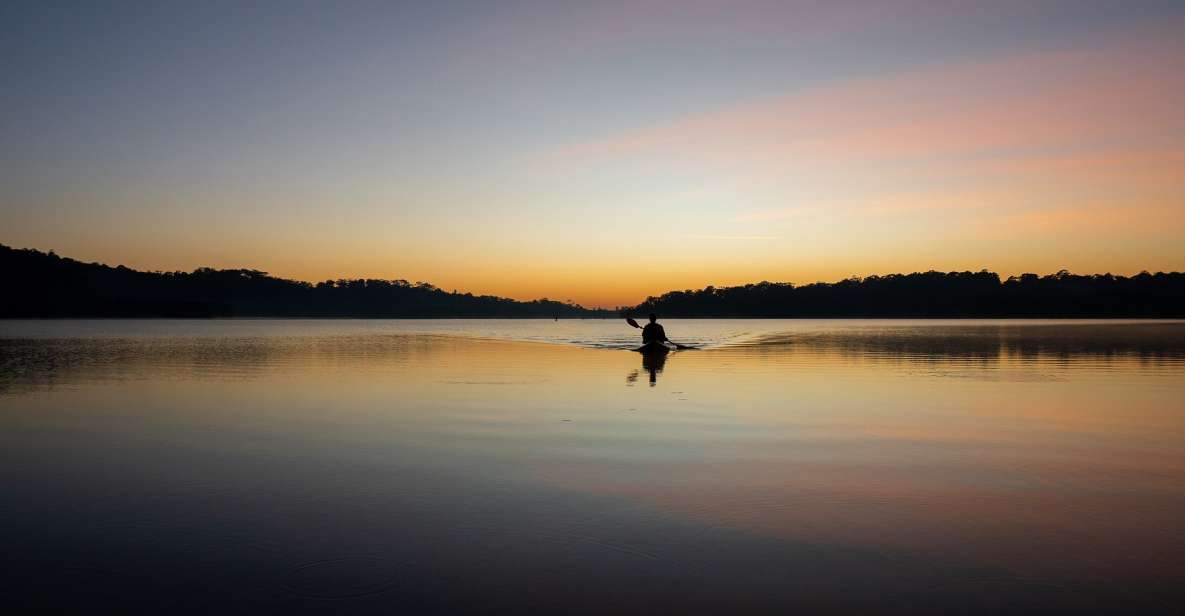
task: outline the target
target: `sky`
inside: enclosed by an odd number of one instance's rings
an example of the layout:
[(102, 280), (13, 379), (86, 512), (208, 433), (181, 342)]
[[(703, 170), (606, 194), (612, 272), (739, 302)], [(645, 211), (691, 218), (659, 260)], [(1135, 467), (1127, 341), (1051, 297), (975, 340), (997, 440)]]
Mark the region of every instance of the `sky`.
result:
[(428, 281), (447, 290), (575, 301), (590, 306), (631, 305), (663, 291), (771, 280), (804, 283), (896, 272), (987, 269), (1008, 274), (1185, 271), (1185, 2), (1072, 1), (810, 2), (552, 2), (4, 2), (0, 17), (0, 243), (148, 270), (246, 267), (307, 281), (362, 277)]

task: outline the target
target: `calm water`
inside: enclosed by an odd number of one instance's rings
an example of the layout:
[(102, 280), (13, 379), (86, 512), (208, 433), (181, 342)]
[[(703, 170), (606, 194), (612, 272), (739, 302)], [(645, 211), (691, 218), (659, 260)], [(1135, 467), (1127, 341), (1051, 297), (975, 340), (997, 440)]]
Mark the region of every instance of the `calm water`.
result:
[(616, 321), (161, 321), (0, 321), (0, 540), (4, 549), (0, 594), (8, 607), (175, 611), (496, 612), (781, 612), (785, 611), (1179, 613), (1185, 593), (1185, 323), (965, 321), (665, 321), (670, 337), (705, 347), (651, 359), (623, 349), (637, 343), (637, 332)]

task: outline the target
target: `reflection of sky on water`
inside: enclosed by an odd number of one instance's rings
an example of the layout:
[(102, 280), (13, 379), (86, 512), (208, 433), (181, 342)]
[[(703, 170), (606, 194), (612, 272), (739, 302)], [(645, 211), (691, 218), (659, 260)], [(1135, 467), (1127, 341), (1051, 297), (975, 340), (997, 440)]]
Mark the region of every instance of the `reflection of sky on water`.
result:
[[(1148, 607), (1182, 599), (1185, 543), (1175, 518), (1185, 503), (1185, 363), (1181, 362), (1185, 325), (1163, 323), (1119, 326), (962, 324), (928, 329), (914, 324), (798, 323), (761, 341), (670, 354), (651, 388), (643, 357), (627, 351), (393, 332), (383, 322), (368, 336), (365, 322), (323, 323), (309, 333), (289, 322), (210, 323), (237, 335), (222, 338), (191, 322), (154, 322), (158, 335), (128, 335), (126, 323), (84, 324), (86, 337), (14, 338), (10, 321), (0, 342), (0, 445), (8, 458), (0, 472), (11, 506), (1, 515), (3, 539), (25, 562), (12, 581), (20, 600), (68, 603), (72, 596), (90, 596), (95, 604), (209, 608), (220, 592), (255, 608), (306, 609), (328, 599), (378, 611), (394, 603), (427, 612), (518, 606), (595, 611), (666, 607), (734, 609), (764, 605), (935, 610), (1006, 608)], [(667, 329), (707, 337), (694, 323), (673, 322)]]

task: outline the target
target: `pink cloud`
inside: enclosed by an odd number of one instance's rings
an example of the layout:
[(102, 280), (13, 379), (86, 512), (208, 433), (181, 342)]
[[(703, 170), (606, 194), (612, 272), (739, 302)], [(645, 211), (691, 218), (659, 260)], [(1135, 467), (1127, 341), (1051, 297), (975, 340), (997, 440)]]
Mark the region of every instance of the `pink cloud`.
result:
[(1151, 135), (1172, 136), (1181, 143), (1185, 129), (1185, 75), (1179, 58), (1185, 57), (1185, 41), (1136, 32), (1104, 46), (1014, 56), (853, 81), (829, 87), (690, 116), (634, 132), (576, 144), (550, 152), (548, 158), (554, 165), (633, 157), (658, 158), (660, 162), (764, 169), (834, 167), (978, 155), (984, 151), (1067, 147), (1109, 141), (1143, 141)]

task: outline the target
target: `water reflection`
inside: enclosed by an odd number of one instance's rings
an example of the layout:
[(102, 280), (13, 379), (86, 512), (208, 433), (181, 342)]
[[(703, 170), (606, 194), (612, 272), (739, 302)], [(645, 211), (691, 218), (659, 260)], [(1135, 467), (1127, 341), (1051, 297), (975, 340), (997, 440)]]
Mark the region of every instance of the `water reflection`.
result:
[[(714, 348), (651, 358), (625, 351), (395, 331), (387, 324), (303, 333), (290, 322), (233, 323), (233, 335), (214, 335), (195, 324), (154, 323), (153, 335), (130, 335), (121, 321), (109, 332), (90, 322), (85, 336), (0, 336), (0, 483), (5, 489), (0, 538), (14, 558), (0, 589), (18, 612), (89, 608), (215, 612), (231, 598), (241, 611), (341, 611), (382, 613), (743, 611), (1056, 612), (1155, 612), (1185, 601), (1185, 540), (1178, 520), (1185, 495), (1185, 324), (787, 323), (679, 324), (679, 333), (714, 343)], [(711, 337), (725, 330), (763, 331), (740, 345)], [(647, 374), (648, 387), (621, 387), (621, 374), (634, 383)]]
[[(201, 335), (201, 329), (173, 337), (161, 322), (152, 324), (156, 334), (135, 336), (122, 329), (127, 323), (116, 321), (111, 324), (121, 335), (109, 337), (93, 335), (102, 322), (82, 322), (86, 336), (41, 337), (42, 322), (33, 322), (39, 337), (0, 337), (0, 392), (39, 389), (96, 381), (160, 377), (179, 378), (189, 375), (216, 378), (246, 378), (295, 367), (352, 366), (365, 370), (385, 366), (391, 368), (432, 360), (430, 356), (468, 350), (483, 352), (495, 346), (454, 335), (392, 332), (385, 321), (376, 332), (360, 333), (355, 322), (344, 333), (328, 334), (322, 324), (314, 335), (299, 335), (291, 322), (252, 321), (235, 324), (234, 336)], [(716, 358), (760, 357), (782, 364), (831, 365), (872, 364), (996, 368), (1012, 365), (1123, 365), (1131, 359), (1144, 368), (1173, 367), (1185, 362), (1185, 324), (1178, 322), (1033, 324), (895, 324), (860, 325), (858, 320), (824, 324), (783, 322), (783, 331), (766, 333), (735, 342), (698, 332), (699, 322), (680, 322), (681, 332), (710, 346), (696, 353)], [(635, 383), (643, 371), (655, 386), (671, 354), (660, 352), (641, 354), (641, 369), (627, 372), (627, 382)], [(55, 324), (54, 334), (68, 333), (67, 321)], [(193, 322), (179, 322), (178, 328), (194, 329)], [(590, 326), (604, 327), (595, 320)]]
[[(649, 349), (637, 352), (641, 356), (642, 366), (641, 370), (647, 372), (649, 379), (649, 386), (654, 387), (657, 383), (657, 378), (664, 368), (668, 357), (673, 351), (661, 349)], [(626, 383), (630, 385), (635, 383), (639, 376), (639, 371), (636, 369), (627, 374)]]
[(959, 325), (949, 323), (863, 326), (859, 325), (817, 329), (799, 329), (764, 335), (740, 345), (748, 349), (782, 352), (796, 348), (813, 351), (837, 351), (847, 356), (971, 360), (994, 362), (1011, 359), (1034, 360), (1040, 359), (1129, 358), (1151, 361), (1179, 361), (1185, 358), (1185, 326), (1178, 322), (1031, 324), (1004, 323), (994, 324)]

